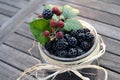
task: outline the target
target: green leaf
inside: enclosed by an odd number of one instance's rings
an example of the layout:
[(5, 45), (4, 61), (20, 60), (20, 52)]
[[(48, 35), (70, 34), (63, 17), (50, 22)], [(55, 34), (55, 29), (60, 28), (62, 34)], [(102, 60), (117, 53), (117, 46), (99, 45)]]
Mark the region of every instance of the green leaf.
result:
[(82, 28), (83, 27), (79, 21), (75, 19), (68, 19), (64, 21), (66, 22), (65, 23), (64, 30), (69, 31), (71, 31), (73, 29), (74, 30), (78, 30)]
[(51, 9), (55, 6), (51, 4), (48, 5), (45, 5), (44, 9), (46, 9), (53, 10)]
[(42, 44), (43, 45), (45, 45), (46, 41), (48, 41), (48, 38), (43, 36), (43, 32), (46, 30), (49, 30), (50, 32), (50, 27), (49, 20), (42, 19), (38, 19), (36, 20), (35, 20), (31, 22), (30, 23), (30, 29), (32, 33), (36, 40)]
[(63, 14), (65, 18), (72, 18), (79, 14), (79, 10), (71, 7), (72, 6), (66, 5), (65, 5), (62, 10)]
[(37, 19), (31, 22), (30, 21), (30, 26), (31, 26), (35, 27), (41, 31), (50, 30), (50, 25), (49, 20), (48, 20), (41, 18), (42, 19)]

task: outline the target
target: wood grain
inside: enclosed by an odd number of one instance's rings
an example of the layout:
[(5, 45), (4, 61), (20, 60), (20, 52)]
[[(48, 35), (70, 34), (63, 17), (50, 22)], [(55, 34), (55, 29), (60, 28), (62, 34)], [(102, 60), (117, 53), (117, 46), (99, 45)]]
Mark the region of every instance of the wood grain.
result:
[(0, 28), (3, 23), (4, 25), (4, 22), (8, 21), (10, 18), (7, 16), (0, 14)]
[(100, 0), (102, 1), (115, 4), (120, 5), (120, 0)]
[(70, 3), (75, 3), (76, 5), (80, 5), (86, 7), (95, 9), (107, 12), (114, 14), (120, 15), (120, 6), (113, 4), (106, 3), (101, 1), (93, 0), (78, 0), (80, 1), (76, 0), (72, 1), (74, 0), (61, 0), (63, 1), (72, 2)]
[[(8, 79), (12, 78), (12, 80), (16, 80), (16, 79), (21, 72), (21, 71), (18, 70), (0, 61), (0, 80), (10, 80)], [(13, 79), (13, 77), (14, 77), (14, 78)]]
[(14, 66), (15, 66), (21, 70), (23, 70), (23, 71), (27, 68), (31, 67), (39, 63), (38, 59), (35, 58), (31, 56), (21, 52), (15, 49), (5, 45), (1, 45), (0, 48), (0, 52), (1, 50), (0, 55), (0, 60), (1, 60)]
[(0, 0), (0, 3), (2, 3), (13, 7), (20, 8), (18, 9), (26, 7), (28, 5), (29, 1), (23, 0)]
[(0, 3), (0, 13), (5, 15), (11, 17), (17, 13), (19, 9), (11, 6), (9, 6), (5, 4)]

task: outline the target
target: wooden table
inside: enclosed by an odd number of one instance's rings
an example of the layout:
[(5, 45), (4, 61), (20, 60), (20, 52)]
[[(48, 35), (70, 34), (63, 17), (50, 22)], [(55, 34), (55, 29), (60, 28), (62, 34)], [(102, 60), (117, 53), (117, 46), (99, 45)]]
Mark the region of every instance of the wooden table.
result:
[[(43, 0), (35, 1), (29, 4), (29, 5), (27, 4), (31, 1), (27, 0), (0, 0), (0, 80), (9, 80), (10, 77), (12, 77), (12, 75), (17, 75), (25, 70), (25, 69), (30, 67), (38, 63), (37, 60), (41, 58), (39, 58), (40, 56), (37, 48), (32, 50), (33, 56), (33, 57), (28, 53), (28, 49), (32, 46), (32, 43), (34, 39), (29, 29), (29, 27), (28, 22), (34, 17), (38, 17), (35, 15), (41, 13), (41, 12), (43, 8), (42, 4), (46, 4), (53, 3), (51, 4), (61, 5), (68, 4), (79, 9), (80, 11), (78, 18), (86, 21), (94, 26), (100, 35), (102, 35), (102, 37), (107, 47), (106, 49), (106, 53), (100, 58), (100, 66), (101, 66), (107, 69), (109, 74), (108, 80), (120, 80), (120, 0), (72, 0), (47, 0), (49, 1)], [(21, 8), (26, 8), (21, 10), (20, 11)], [(12, 80), (16, 80), (14, 77)], [(27, 8), (26, 5), (28, 5), (29, 6)], [(5, 21), (9, 21), (5, 23), (4, 24)], [(39, 8), (37, 11), (36, 8)], [(39, 7), (38, 5), (39, 2)], [(18, 24), (19, 22), (19, 26)]]

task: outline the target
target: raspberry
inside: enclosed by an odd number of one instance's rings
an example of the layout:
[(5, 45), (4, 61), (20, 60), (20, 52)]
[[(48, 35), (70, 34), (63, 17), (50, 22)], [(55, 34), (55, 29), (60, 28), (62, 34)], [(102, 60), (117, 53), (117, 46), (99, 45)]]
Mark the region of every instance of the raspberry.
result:
[(86, 41), (91, 42), (93, 42), (94, 38), (94, 37), (91, 33), (87, 32), (85, 35), (86, 37)]
[(59, 50), (62, 50), (67, 49), (68, 45), (68, 44), (65, 40), (61, 39), (59, 39), (56, 44), (56, 48)]
[(80, 42), (85, 40), (85, 34), (83, 33), (79, 33), (77, 36), (78, 41)]
[(79, 56), (85, 53), (81, 48), (76, 48), (77, 52), (77, 56)]
[(90, 32), (91, 31), (87, 28), (85, 28), (83, 29), (84, 33)]
[(68, 43), (71, 47), (75, 47), (77, 45), (77, 41), (75, 37), (72, 37), (68, 38)]
[(48, 32), (50, 31), (45, 30), (47, 31), (44, 31), (43, 35), (46, 37), (48, 37), (50, 33)]
[(56, 51), (57, 56), (59, 57), (66, 58), (67, 56), (67, 51), (65, 50), (61, 50), (63, 51)]
[(56, 14), (58, 16), (60, 16), (62, 13), (63, 12), (59, 10)]
[(56, 14), (59, 10), (55, 5), (52, 9), (52, 12)]
[(57, 23), (56, 20), (50, 20), (50, 26), (52, 27), (56, 27)]
[(42, 18), (43, 17), (41, 13), (40, 15), (39, 13), (38, 18)]
[(59, 28), (63, 28), (64, 26), (64, 22), (63, 21), (59, 21), (58, 24), (58, 25)]
[(61, 32), (57, 32), (56, 35), (57, 39), (59, 39), (63, 38), (63, 33)]
[(71, 58), (76, 57), (77, 56), (77, 52), (75, 48), (70, 48), (68, 52), (68, 56)]
[(72, 30), (70, 33), (71, 36), (76, 37), (78, 34), (77, 30)]
[(86, 41), (84, 41), (80, 43), (80, 47), (85, 51), (88, 51), (91, 47), (90, 43)]
[(51, 19), (53, 15), (52, 11), (48, 9), (45, 9), (42, 14), (45, 19)]

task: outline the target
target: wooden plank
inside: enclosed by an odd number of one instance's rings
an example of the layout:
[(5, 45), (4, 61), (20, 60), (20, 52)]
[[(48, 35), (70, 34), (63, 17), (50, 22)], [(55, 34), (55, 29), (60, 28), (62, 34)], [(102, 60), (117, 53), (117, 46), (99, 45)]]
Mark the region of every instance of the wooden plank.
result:
[[(12, 79), (12, 80), (16, 80), (16, 79), (21, 72), (21, 71), (18, 70), (0, 61), (0, 80), (10, 80), (11, 77)], [(13, 76), (14, 78), (12, 78)], [(14, 76), (15, 76), (16, 77), (14, 77)]]
[[(108, 71), (108, 80), (119, 80), (120, 78), (120, 74), (113, 72), (109, 70)], [(103, 77), (103, 76), (102, 75), (102, 77)]]
[[(15, 34), (11, 34), (11, 37), (9, 37), (3, 42), (11, 46), (12, 47), (13, 47), (28, 54), (30, 55), (28, 52), (28, 51), (32, 46), (32, 44), (34, 40), (29, 39), (20, 35)], [(40, 58), (39, 52), (37, 48), (35, 49), (34, 47), (34, 51), (33, 49), (32, 54), (34, 54), (35, 57)]]
[(1, 3), (11, 6), (18, 8), (23, 8), (27, 6), (29, 2), (30, 1), (22, 0), (0, 0), (0, 4)]
[(39, 60), (33, 57), (19, 51), (17, 51), (17, 50), (3, 44), (0, 46), (0, 52), (1, 50), (0, 55), (0, 60), (1, 60), (14, 66), (20, 69), (21, 70), (25, 70), (25, 69), (35, 65), (39, 63), (37, 62), (41, 62)]
[(4, 15), (0, 14), (0, 26), (4, 23), (9, 20), (9, 17)]
[(31, 0), (31, 1), (28, 6), (20, 11), (18, 12), (20, 13), (18, 13), (9, 21), (3, 25), (2, 24), (2, 28), (0, 28), (0, 35), (1, 33), (0, 38), (0, 45), (4, 40), (5, 39), (9, 36), (10, 32), (11, 33), (22, 23), (24, 22), (26, 18), (30, 16), (37, 8), (41, 6), (40, 4), (39, 6), (39, 3), (43, 3), (47, 0), (41, 1), (43, 0), (36, 0), (38, 1), (34, 0)]
[(115, 14), (120, 15), (120, 6), (112, 4), (106, 3), (101, 1), (93, 0), (78, 0), (80, 1), (76, 0), (77, 1), (73, 0), (75, 1), (71, 0), (61, 0), (64, 1), (71, 2), (76, 4), (79, 5), (86, 7), (90, 7), (91, 8), (96, 9), (107, 12)]
[(102, 1), (115, 4), (120, 5), (120, 0), (100, 0)]
[(120, 64), (119, 59), (120, 61), (120, 56), (117, 56), (113, 54), (111, 54), (107, 52), (100, 58), (100, 65), (101, 65), (115, 71), (119, 73), (120, 73)]
[[(104, 12), (103, 12), (96, 10), (84, 7), (79, 5), (80, 6), (76, 5), (73, 5), (75, 4), (60, 1), (54, 1), (56, 0), (52, 1), (48, 1), (47, 3), (44, 4), (50, 4), (63, 5), (67, 4), (72, 6), (80, 10), (80, 12), (79, 16), (81, 16), (91, 19), (105, 23), (111, 25), (118, 27), (120, 27), (120, 22), (119, 24), (120, 18), (120, 16), (114, 15)], [(37, 13), (40, 13), (41, 9), (40, 12), (38, 9)]]
[(18, 12), (19, 9), (11, 6), (9, 6), (5, 4), (0, 3), (0, 13), (10, 17), (14, 15)]

